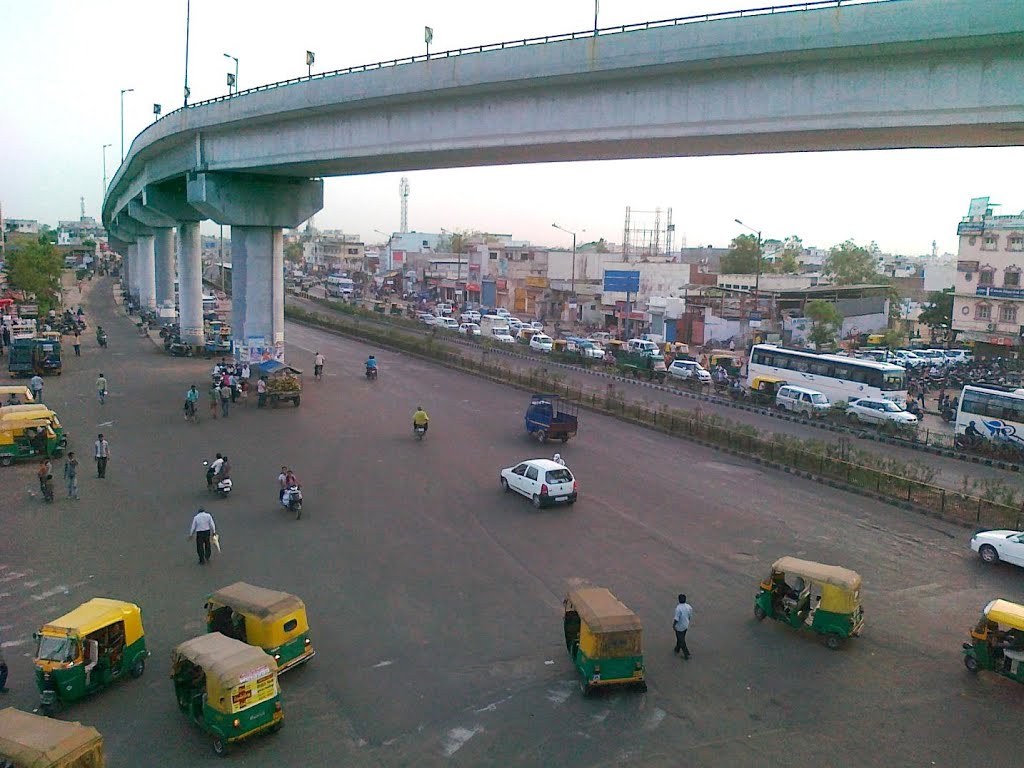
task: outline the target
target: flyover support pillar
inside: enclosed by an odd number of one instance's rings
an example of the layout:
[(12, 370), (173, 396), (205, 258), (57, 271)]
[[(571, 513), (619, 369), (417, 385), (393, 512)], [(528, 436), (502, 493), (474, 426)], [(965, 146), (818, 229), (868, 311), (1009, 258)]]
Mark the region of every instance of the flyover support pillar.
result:
[(179, 270), (179, 317), (181, 338), (184, 343), (195, 346), (203, 345), (205, 341), (202, 302), (201, 243), (199, 222), (180, 222), (178, 230), (180, 239)]
[(128, 244), (126, 260), (127, 267), (128, 287), (129, 294), (133, 302), (139, 302), (139, 275), (138, 252), (138, 242), (136, 241)]
[(173, 228), (159, 228), (155, 230), (154, 243), (155, 275), (155, 300), (156, 306), (161, 308), (165, 306), (174, 307), (175, 252), (174, 233)]
[(139, 301), (142, 309), (154, 310), (156, 306), (155, 273), (154, 236), (149, 234), (137, 237), (137, 253)]
[(283, 231), (280, 227), (246, 226), (232, 225), (231, 230), (232, 284), (232, 332), (236, 350), (253, 359), (268, 355), (280, 361), (284, 361), (284, 322)]

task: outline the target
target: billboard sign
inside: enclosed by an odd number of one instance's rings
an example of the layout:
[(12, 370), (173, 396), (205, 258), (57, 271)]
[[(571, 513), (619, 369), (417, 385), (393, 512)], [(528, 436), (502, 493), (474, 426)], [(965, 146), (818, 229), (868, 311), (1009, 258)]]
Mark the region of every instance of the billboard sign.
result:
[(635, 293), (639, 292), (640, 272), (637, 270), (604, 270), (603, 290), (606, 292), (618, 292)]

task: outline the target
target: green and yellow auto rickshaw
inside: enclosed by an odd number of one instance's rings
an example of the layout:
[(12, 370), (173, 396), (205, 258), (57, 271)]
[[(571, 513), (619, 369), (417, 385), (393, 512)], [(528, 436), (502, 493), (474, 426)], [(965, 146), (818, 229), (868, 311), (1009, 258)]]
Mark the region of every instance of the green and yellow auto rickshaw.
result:
[(771, 407), (775, 405), (777, 392), (788, 383), (782, 378), (771, 376), (756, 376), (752, 381), (750, 387), (750, 396), (752, 401), (757, 404)]
[(104, 768), (103, 738), (96, 729), (76, 722), (67, 722), (31, 714), (12, 708), (0, 709), (0, 766), (19, 768)]
[(986, 605), (977, 624), (970, 634), (971, 641), (963, 644), (965, 667), (974, 674), (980, 670), (993, 671), (1019, 683), (1024, 682), (1024, 606), (1001, 599), (994, 599)]
[(634, 685), (643, 690), (647, 690), (642, 645), (642, 625), (638, 617), (605, 588), (588, 587), (571, 591), (564, 600), (564, 632), (567, 649), (580, 677), (580, 688), (585, 696), (598, 687), (618, 685)]
[(213, 738), (212, 748), (218, 755), (225, 756), (230, 746), (260, 733), (275, 732), (284, 725), (276, 661), (258, 648), (216, 632), (195, 638), (179, 645), (172, 652), (172, 677), (179, 709)]
[(825, 637), (827, 646), (834, 650), (840, 648), (846, 639), (861, 634), (864, 622), (864, 613), (860, 601), (861, 576), (854, 571), (845, 568), (783, 556), (773, 564), (769, 577), (760, 584), (760, 591), (755, 599), (754, 616), (759, 621), (767, 617), (783, 622), (793, 628), (811, 630)]
[(25, 419), (0, 422), (0, 466), (9, 466), (18, 460), (57, 455), (63, 448), (61, 440), (52, 429), (47, 419)]
[(0, 429), (8, 428), (9, 423), (35, 419), (46, 419), (50, 427), (57, 437), (57, 448), (53, 453), (60, 453), (67, 445), (67, 435), (56, 413), (43, 403), (28, 403), (20, 405), (13, 405), (0, 407)]
[(205, 605), (207, 629), (258, 647), (274, 658), (280, 673), (307, 661), (315, 655), (311, 642), (304, 602), (294, 595), (238, 582), (210, 594)]
[(40, 710), (47, 713), (107, 687), (126, 675), (137, 678), (143, 674), (149, 652), (146, 648), (140, 609), (136, 604), (105, 598), (93, 598), (69, 613), (44, 625), (34, 636), (36, 643), (35, 665), (37, 686), (40, 692)]

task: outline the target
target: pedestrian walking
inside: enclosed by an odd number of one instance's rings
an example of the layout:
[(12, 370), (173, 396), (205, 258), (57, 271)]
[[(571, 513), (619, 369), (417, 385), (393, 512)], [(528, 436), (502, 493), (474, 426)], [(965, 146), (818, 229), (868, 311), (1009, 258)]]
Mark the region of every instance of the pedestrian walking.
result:
[(100, 404), (104, 404), (107, 393), (107, 388), (108, 382), (101, 371), (96, 381), (96, 390)]
[(212, 383), (209, 391), (210, 413), (212, 420), (217, 418), (218, 405), (220, 397), (218, 384)]
[(63, 470), (63, 474), (67, 490), (67, 494), (69, 498), (79, 499), (77, 480), (78, 461), (73, 450), (67, 454)]
[(7, 325), (3, 325), (0, 331), (0, 335), (2, 335), (3, 345), (5, 347), (10, 347), (11, 343), (11, 339), (10, 330)]
[(0, 638), (0, 694), (5, 694), (9, 692), (9, 690), (6, 685), (8, 674), (8, 668), (3, 651), (3, 645), (2, 638)]
[(229, 407), (231, 400), (232, 389), (227, 382), (227, 376), (222, 381), (220, 389), (220, 396), (221, 414), (223, 418), (227, 418), (229, 414)]
[(322, 376), (325, 358), (319, 351), (316, 351), (314, 359), (314, 375), (316, 380), (322, 380)]
[(258, 380), (257, 387), (257, 391), (258, 399), (257, 406), (261, 408), (265, 407), (267, 396), (267, 388), (266, 377), (262, 377)]
[(94, 444), (94, 452), (97, 468), (97, 478), (105, 478), (105, 474), (110, 454), (109, 444), (101, 432)]
[(230, 397), (232, 405), (236, 403), (239, 390), (238, 376), (234, 373), (229, 373), (227, 377), (227, 382), (230, 389)]
[(30, 381), (30, 387), (35, 402), (40, 403), (42, 402), (42, 396), (44, 385), (43, 379), (37, 374), (32, 377)]
[(74, 336), (73, 343), (74, 353), (76, 357), (81, 357), (80, 346), (80, 331), (76, 328), (74, 332)]
[(190, 530), (189, 539), (196, 538), (196, 549), (198, 557), (198, 564), (202, 565), (210, 560), (212, 552), (211, 545), (211, 537), (217, 534), (214, 520), (210, 514), (206, 512), (204, 508), (199, 508), (193, 519)]
[(673, 621), (673, 627), (676, 637), (676, 641), (674, 651), (677, 655), (682, 650), (684, 660), (690, 659), (690, 653), (686, 643), (686, 635), (692, 618), (693, 608), (689, 605), (685, 594), (679, 594)]
[(49, 458), (44, 458), (40, 463), (37, 472), (39, 485), (41, 493), (45, 493), (46, 478), (52, 473), (52, 464)]

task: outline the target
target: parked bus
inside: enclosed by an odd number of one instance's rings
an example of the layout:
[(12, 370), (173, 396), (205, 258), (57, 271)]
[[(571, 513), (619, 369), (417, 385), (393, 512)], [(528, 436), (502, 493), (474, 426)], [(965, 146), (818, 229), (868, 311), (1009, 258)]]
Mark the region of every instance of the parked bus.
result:
[(996, 388), (967, 385), (963, 389), (958, 404), (955, 429), (957, 435), (964, 435), (972, 423), (975, 431), (984, 439), (1009, 444), (1024, 453), (1024, 389), (1006, 390)]
[(354, 281), (350, 278), (334, 275), (329, 275), (326, 281), (326, 291), (329, 296), (349, 298), (354, 291)]
[(773, 376), (783, 379), (789, 384), (808, 388), (825, 394), (831, 403), (866, 397), (881, 397), (905, 405), (907, 398), (906, 372), (904, 368), (893, 364), (829, 354), (822, 354), (786, 349), (773, 345), (763, 344), (753, 346), (748, 367), (748, 387), (752, 385), (754, 379), (759, 376)]

